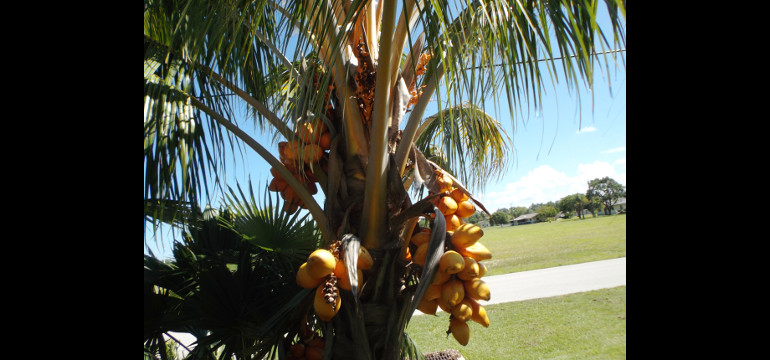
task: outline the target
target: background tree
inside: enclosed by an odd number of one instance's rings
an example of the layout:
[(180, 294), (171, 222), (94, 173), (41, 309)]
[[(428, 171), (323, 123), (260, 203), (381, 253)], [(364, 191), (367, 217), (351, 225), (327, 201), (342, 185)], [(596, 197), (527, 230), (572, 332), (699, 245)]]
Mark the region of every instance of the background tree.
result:
[(592, 214), (592, 218), (597, 216), (597, 211), (601, 210), (602, 208), (602, 203), (600, 198), (599, 197), (595, 197), (591, 198), (586, 197), (587, 201), (585, 205), (585, 209), (586, 209)]
[(509, 212), (513, 218), (516, 218), (520, 216), (528, 213), (528, 209), (527, 207), (517, 206), (518, 207), (513, 207), (509, 208)]
[(466, 219), (466, 222), (478, 225), (482, 222), (485, 221), (489, 221), (490, 217), (486, 214), (482, 212), (477, 211)]
[(494, 226), (495, 225), (500, 225), (500, 226), (508, 224), (510, 219), (510, 216), (507, 211), (503, 209), (499, 209), (493, 213), (490, 219)]
[(618, 199), (626, 196), (625, 187), (620, 184), (615, 180), (607, 177), (593, 179), (588, 182), (588, 189), (585, 196), (590, 200), (600, 202), (603, 206), (605, 215), (610, 215), (612, 207)]
[(588, 204), (588, 200), (585, 194), (580, 193), (577, 193), (566, 196), (558, 201), (558, 209), (563, 212), (568, 213), (575, 212), (580, 219), (584, 218), (583, 211), (587, 204)]
[(565, 196), (558, 201), (556, 202), (557, 206), (557, 210), (563, 213), (568, 217), (572, 215), (572, 214), (575, 210), (574, 200), (569, 196)]
[(541, 205), (534, 211), (539, 214), (535, 217), (539, 221), (548, 221), (552, 219), (557, 215), (558, 211), (554, 206), (550, 205)]

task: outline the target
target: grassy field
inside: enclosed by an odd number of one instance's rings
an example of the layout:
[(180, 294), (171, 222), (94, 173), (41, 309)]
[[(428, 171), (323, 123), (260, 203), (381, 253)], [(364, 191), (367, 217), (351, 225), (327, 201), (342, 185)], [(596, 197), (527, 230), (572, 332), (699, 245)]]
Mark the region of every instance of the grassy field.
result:
[(568, 359), (572, 360), (587, 359), (626, 359), (626, 286), (612, 288), (540, 299), (490, 305), (486, 307), (491, 324), (487, 329), (472, 321), (468, 323), (470, 327), (470, 339), (467, 346), (460, 346), (451, 335), (447, 336), (449, 314), (440, 311), (437, 316), (423, 315), (413, 317), (406, 331), (423, 353), (453, 349), (457, 350), (468, 360), (515, 360)]
[(489, 271), (488, 275), (496, 275), (508, 273), (622, 257), (626, 256), (626, 214), (581, 219), (565, 220), (525, 225), (484, 228), (484, 235), (479, 241), (492, 252), (494, 258), (484, 261)]
[[(437, 316), (423, 315), (413, 317), (406, 331), (423, 353), (453, 349), (458, 350), (467, 360), (501, 359), (626, 359), (626, 286), (613, 288), (561, 296), (485, 306), (491, 323), (487, 329), (474, 322), (469, 322), (471, 336), (467, 346), (460, 345), (451, 335), (447, 336), (449, 314), (440, 311)], [(626, 214), (592, 218), (567, 220), (527, 225), (484, 228), (484, 235), (479, 241), (492, 251), (493, 258), (485, 261), (490, 271), (487, 276), (622, 257), (626, 256)]]

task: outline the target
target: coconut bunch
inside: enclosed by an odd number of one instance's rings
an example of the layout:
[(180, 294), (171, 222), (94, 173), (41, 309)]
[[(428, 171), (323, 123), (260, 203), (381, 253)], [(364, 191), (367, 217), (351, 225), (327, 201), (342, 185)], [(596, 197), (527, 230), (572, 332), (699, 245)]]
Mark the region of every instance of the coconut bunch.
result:
[[(483, 235), (483, 230), (478, 226), (464, 222), (463, 218), (471, 216), (476, 210), (464, 189), (455, 188), (451, 178), (443, 176), (439, 173), (437, 178), (444, 196), (438, 197), (434, 203), (446, 219), (448, 240), (444, 252), (439, 261), (439, 267), (417, 307), (422, 313), (435, 315), (438, 308), (450, 314), (449, 332), (463, 346), (467, 345), (471, 331), (466, 321), (474, 321), (487, 328), (490, 323), (486, 311), (479, 301), (488, 301), (490, 297), (490, 287), (481, 279), (487, 272), (487, 267), (482, 261), (492, 258), (491, 252), (478, 241)], [(411, 238), (409, 247), (415, 250), (414, 255), (407, 251), (406, 259), (424, 267), (431, 230), (418, 227)]]
[[(351, 285), (343, 255), (338, 242), (333, 244), (331, 250), (323, 249), (317, 249), (309, 255), (307, 261), (300, 265), (296, 277), (296, 283), (301, 287), (315, 290), (313, 305), (316, 316), (323, 321), (328, 322), (338, 313), (341, 306), (340, 290), (352, 291)], [(356, 266), (358, 282), (362, 282), (364, 270), (370, 269), (374, 263), (371, 254), (362, 245), (359, 249)]]
[(312, 332), (307, 336), (301, 336), (299, 340), (290, 346), (285, 355), (286, 355), (285, 360), (322, 360), (325, 346), (324, 338)]
[(449, 232), (453, 231), (461, 225), (465, 223), (463, 219), (469, 217), (475, 213), (476, 209), (473, 203), (466, 192), (459, 188), (455, 187), (452, 179), (440, 172), (436, 173), (439, 186), (444, 196), (437, 198), (434, 203), (445, 217), (447, 229)]
[[(278, 142), (279, 159), (308, 190), (312, 196), (317, 193), (318, 189), (315, 183), (318, 181), (312, 172), (320, 168), (324, 173), (328, 171), (327, 167), (328, 151), (330, 149), (331, 139), (330, 133), (324, 122), (320, 120), (315, 120), (298, 124), (294, 132), (296, 136), (294, 140)], [(273, 178), (268, 186), (268, 190), (278, 192), (285, 201), (283, 210), (291, 215), (300, 208), (305, 208), (304, 204), (287, 182), (275, 169), (270, 169)]]

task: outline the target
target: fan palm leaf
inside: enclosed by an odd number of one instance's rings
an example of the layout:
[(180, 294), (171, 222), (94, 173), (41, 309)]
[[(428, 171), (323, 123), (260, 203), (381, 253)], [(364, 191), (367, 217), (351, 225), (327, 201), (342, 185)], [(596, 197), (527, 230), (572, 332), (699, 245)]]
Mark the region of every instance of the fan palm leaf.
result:
[[(298, 305), (306, 301), (310, 292), (297, 286), (294, 279), (297, 268), (322, 240), (317, 229), (305, 216), (291, 216), (276, 210), (281, 204), (280, 199), (270, 199), (268, 194), (259, 205), (251, 190), (247, 198), (239, 188), (237, 192), (231, 188), (226, 209), (219, 211), (208, 211), (202, 216), (185, 221), (184, 242), (175, 244), (173, 262), (163, 262), (149, 255), (145, 255), (145, 342), (148, 347), (163, 351), (163, 334), (170, 331), (197, 333), (196, 353), (211, 354), (218, 349), (222, 359), (234, 354), (241, 358), (255, 353), (260, 356), (276, 351), (276, 345), (289, 328), (296, 334), (301, 319), (308, 309)], [(276, 308), (276, 301), (283, 305)]]

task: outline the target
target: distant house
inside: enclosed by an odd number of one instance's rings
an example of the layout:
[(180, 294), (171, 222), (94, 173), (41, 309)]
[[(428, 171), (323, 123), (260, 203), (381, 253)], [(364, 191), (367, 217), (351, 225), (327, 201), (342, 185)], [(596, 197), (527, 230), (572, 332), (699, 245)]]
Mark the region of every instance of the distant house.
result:
[(626, 199), (624, 196), (623, 198), (619, 198), (613, 205), (611, 211), (612, 214), (623, 213), (625, 212), (626, 208)]
[(525, 214), (518, 217), (512, 220), (511, 219), (512, 225), (519, 225), (535, 223), (536, 222), (535, 217), (539, 214), (537, 213), (531, 213), (529, 214)]

